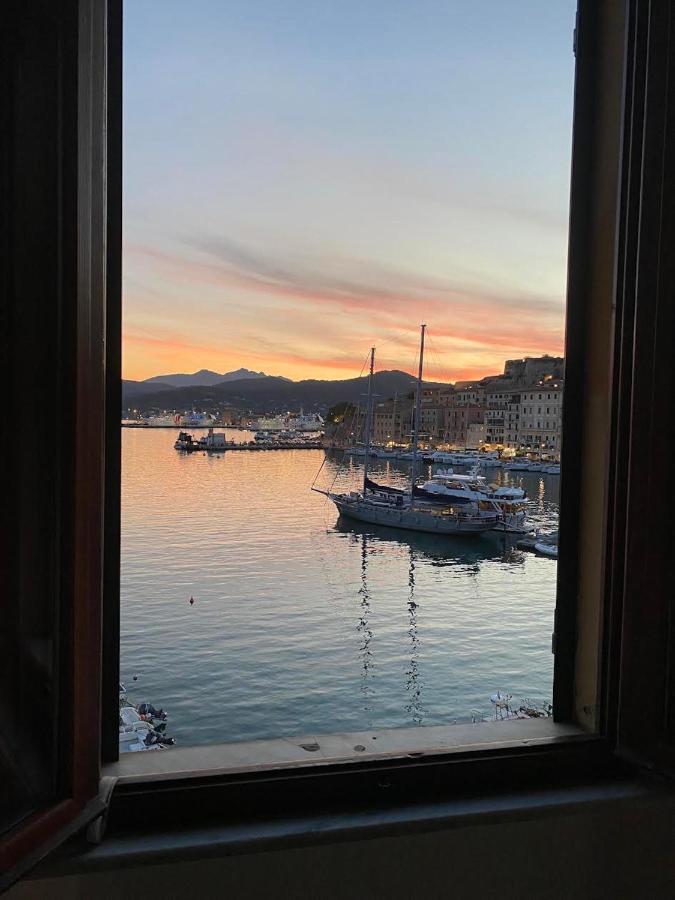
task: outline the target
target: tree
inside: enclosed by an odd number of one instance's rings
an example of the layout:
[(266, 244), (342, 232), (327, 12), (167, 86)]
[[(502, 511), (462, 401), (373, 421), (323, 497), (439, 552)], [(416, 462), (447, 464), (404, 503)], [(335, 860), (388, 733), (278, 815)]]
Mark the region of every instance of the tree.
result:
[(342, 401), (330, 407), (326, 416), (326, 421), (331, 424), (339, 424), (344, 421), (345, 418), (353, 415), (357, 408), (351, 403), (346, 401)]

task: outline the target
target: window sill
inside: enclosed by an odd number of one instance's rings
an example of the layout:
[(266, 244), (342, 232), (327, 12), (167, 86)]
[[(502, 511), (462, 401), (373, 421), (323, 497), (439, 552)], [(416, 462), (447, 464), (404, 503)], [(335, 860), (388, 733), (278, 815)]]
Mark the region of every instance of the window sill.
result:
[(497, 750), (513, 750), (589, 739), (588, 733), (574, 725), (556, 723), (550, 718), (541, 718), (471, 724), (438, 726), (308, 736), (182, 748), (178, 747), (159, 752), (124, 754), (119, 761), (104, 767), (103, 775), (115, 778), (120, 786), (147, 782), (246, 773), (257, 773), (311, 766), (325, 766), (349, 763), (431, 758), (435, 756)]
[(594, 811), (608, 804), (623, 805), (664, 796), (636, 777), (635, 771), (618, 764), (602, 739), (567, 724), (543, 719), (328, 735), (181, 749), (152, 753), (130, 754), (105, 769), (105, 776), (117, 778), (108, 827), (102, 842), (94, 847), (78, 840), (34, 874), (38, 878), (344, 842)]
[[(618, 816), (623, 809), (634, 809), (636, 804), (664, 804), (664, 793), (638, 780), (622, 780), (603, 784), (504, 794), (352, 812), (332, 812), (296, 817), (274, 817), (237, 824), (215, 825), (146, 833), (117, 833), (105, 838), (100, 845), (84, 850), (74, 847), (33, 874), (34, 878), (48, 878), (144, 866), (187, 862), (243, 854), (451, 830), (460, 828), (592, 813), (611, 808)], [(673, 796), (666, 796), (665, 802), (672, 806), (675, 802)]]

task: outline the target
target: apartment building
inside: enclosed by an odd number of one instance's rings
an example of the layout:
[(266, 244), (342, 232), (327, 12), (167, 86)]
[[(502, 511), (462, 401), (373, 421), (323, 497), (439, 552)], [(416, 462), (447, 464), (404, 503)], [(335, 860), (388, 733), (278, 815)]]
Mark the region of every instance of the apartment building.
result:
[(479, 424), (484, 427), (484, 420), (485, 410), (483, 406), (457, 404), (444, 409), (444, 423), (443, 440), (452, 447), (460, 449), (466, 446), (468, 430), (471, 425)]
[(372, 442), (379, 445), (394, 444), (406, 444), (410, 441), (412, 428), (413, 403), (408, 400), (405, 401), (389, 401), (377, 404), (373, 409)]
[(545, 450), (559, 453), (561, 448), (563, 385), (561, 380), (554, 382), (549, 381), (541, 382), (522, 393), (519, 405), (519, 418), (518, 441), (520, 448), (530, 450)]

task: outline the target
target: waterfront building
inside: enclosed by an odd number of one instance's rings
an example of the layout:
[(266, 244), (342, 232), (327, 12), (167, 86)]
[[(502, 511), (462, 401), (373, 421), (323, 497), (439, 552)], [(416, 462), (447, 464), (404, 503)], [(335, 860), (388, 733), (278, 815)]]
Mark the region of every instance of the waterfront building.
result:
[(486, 429), (485, 440), (487, 444), (500, 449), (507, 448), (516, 448), (518, 444), (518, 431), (520, 408), (520, 394), (509, 390), (505, 390), (505, 383), (501, 380), (494, 382), (486, 391), (486, 398), (485, 423)]
[(521, 449), (543, 451), (559, 455), (561, 449), (563, 385), (562, 381), (549, 379), (532, 386), (521, 394), (519, 414), (518, 444)]
[(440, 402), (440, 396), (443, 389), (441, 386), (436, 386), (432, 387), (426, 387), (421, 390), (421, 402), (422, 406), (429, 405), (438, 405)]
[(478, 450), (487, 443), (486, 434), (486, 427), (484, 423), (476, 422), (468, 425), (466, 430), (465, 449), (470, 450)]
[(454, 396), (449, 405), (454, 406), (484, 406), (485, 402), (485, 388), (481, 383), (461, 382), (456, 382)]
[(431, 445), (435, 445), (444, 440), (445, 430), (445, 418), (446, 408), (437, 403), (433, 405), (422, 405), (420, 409), (420, 435), (424, 443)]
[(479, 424), (484, 428), (484, 416), (485, 410), (483, 406), (464, 404), (460, 402), (456, 402), (444, 409), (444, 429), (443, 440), (453, 448), (462, 449), (466, 447), (467, 436), (469, 426)]
[(373, 411), (372, 442), (377, 445), (384, 446), (388, 444), (409, 444), (411, 435), (413, 406), (412, 401), (406, 399), (401, 401), (392, 400), (377, 404)]

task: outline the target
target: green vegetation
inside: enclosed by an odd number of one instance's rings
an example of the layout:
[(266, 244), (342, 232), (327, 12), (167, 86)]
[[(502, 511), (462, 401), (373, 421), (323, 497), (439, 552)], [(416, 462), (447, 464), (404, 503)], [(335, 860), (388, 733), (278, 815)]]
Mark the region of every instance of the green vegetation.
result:
[(326, 417), (326, 422), (333, 424), (341, 424), (347, 416), (351, 416), (356, 411), (356, 407), (351, 403), (346, 401), (342, 401), (331, 406), (328, 411)]

